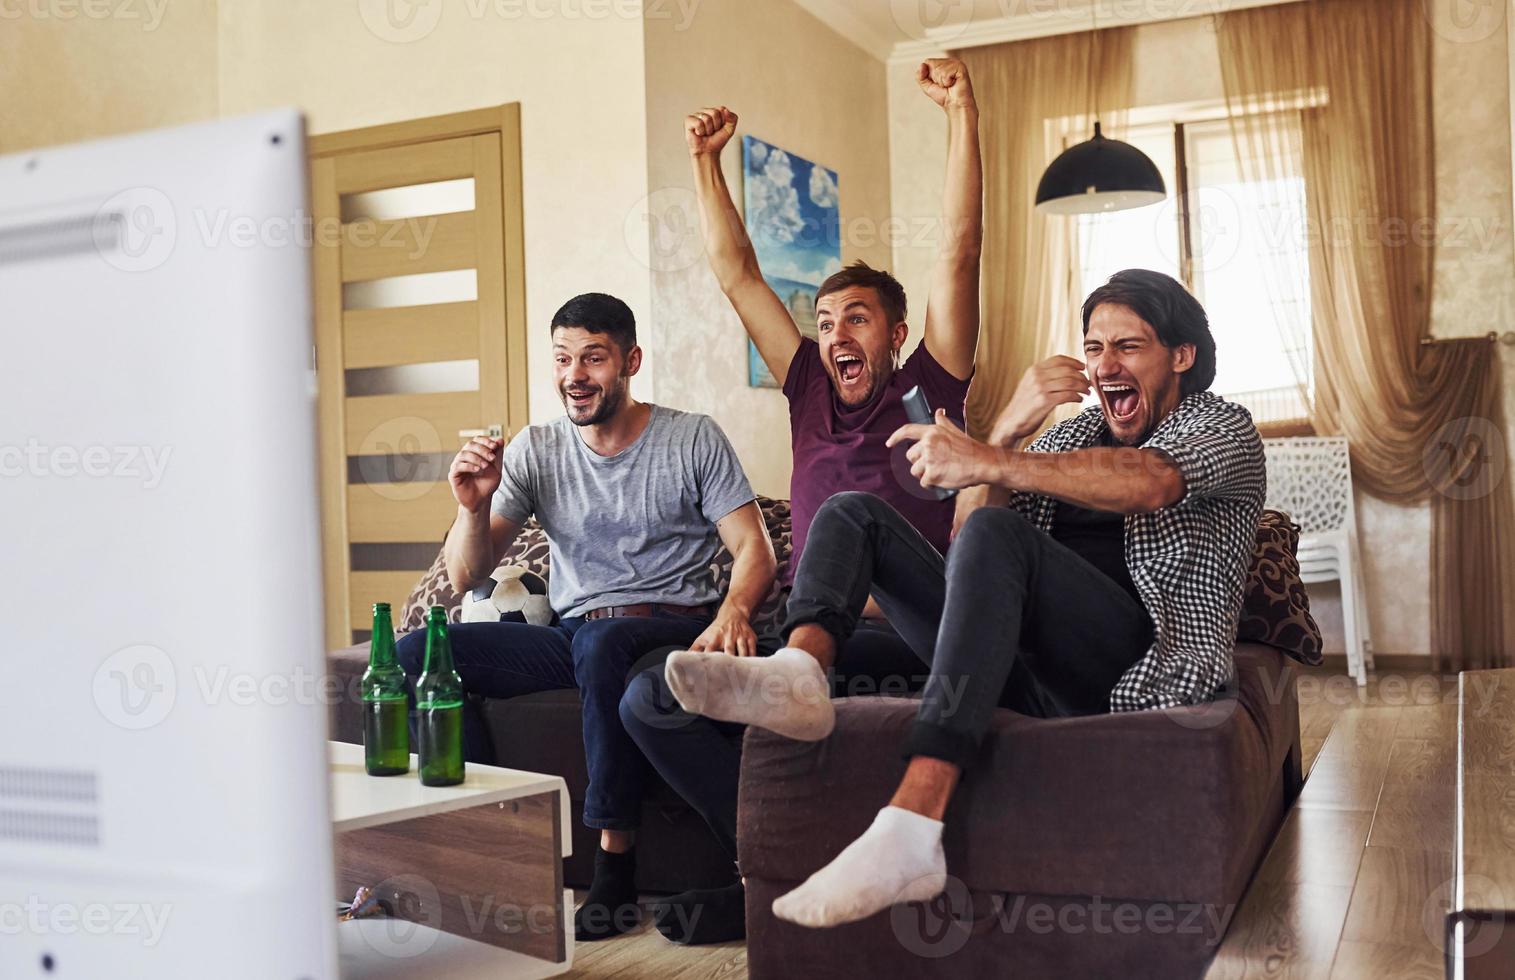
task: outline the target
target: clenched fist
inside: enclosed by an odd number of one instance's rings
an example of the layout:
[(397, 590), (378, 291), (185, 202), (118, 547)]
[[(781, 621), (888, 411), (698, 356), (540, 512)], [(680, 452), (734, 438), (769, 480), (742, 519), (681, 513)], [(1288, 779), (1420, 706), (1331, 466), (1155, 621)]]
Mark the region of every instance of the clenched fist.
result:
[(966, 66), (958, 58), (930, 58), (921, 64), (917, 71), (917, 81), (924, 92), (937, 104), (945, 109), (972, 108), (976, 105)]
[(1014, 443), (1036, 431), (1055, 407), (1065, 403), (1077, 403), (1092, 390), (1083, 362), (1071, 357), (1058, 355), (1037, 363), (1026, 370), (1013, 396), (996, 421), (989, 436), (989, 444), (1012, 449)]
[(735, 131), (738, 118), (736, 113), (723, 106), (704, 108), (686, 117), (686, 139), (691, 155), (718, 154), (731, 138)]

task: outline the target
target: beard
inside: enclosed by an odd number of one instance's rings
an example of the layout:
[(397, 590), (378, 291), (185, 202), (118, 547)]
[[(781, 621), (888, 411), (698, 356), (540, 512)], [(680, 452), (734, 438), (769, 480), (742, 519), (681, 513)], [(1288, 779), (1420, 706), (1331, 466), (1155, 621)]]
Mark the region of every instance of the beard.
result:
[[(569, 397), (569, 389), (560, 387), (560, 395), (571, 423), (582, 428), (600, 424), (615, 416), (624, 404), (626, 388), (625, 384), (621, 383), (610, 389), (599, 389), (597, 400), (591, 401), (581, 406), (575, 404)], [(586, 389), (579, 389), (579, 393), (585, 393)]]

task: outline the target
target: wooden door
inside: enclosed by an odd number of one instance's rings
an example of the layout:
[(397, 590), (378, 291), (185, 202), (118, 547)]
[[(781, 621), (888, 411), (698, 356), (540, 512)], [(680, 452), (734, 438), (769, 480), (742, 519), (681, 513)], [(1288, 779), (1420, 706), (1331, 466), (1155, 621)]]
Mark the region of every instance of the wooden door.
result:
[(363, 640), (371, 626), (372, 603), (386, 600), (398, 608), (435, 555), (457, 509), (446, 480), (448, 463), (471, 431), (498, 429), (504, 437), (527, 424), (526, 341), (518, 104), (319, 136), (310, 140), (327, 640), (332, 649)]

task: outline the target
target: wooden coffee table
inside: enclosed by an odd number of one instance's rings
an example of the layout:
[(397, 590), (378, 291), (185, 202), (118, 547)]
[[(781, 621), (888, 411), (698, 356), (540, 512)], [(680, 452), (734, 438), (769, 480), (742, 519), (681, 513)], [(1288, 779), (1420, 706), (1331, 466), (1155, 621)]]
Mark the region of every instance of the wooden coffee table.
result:
[(361, 885), (374, 888), (398, 916), (342, 921), (337, 929), (343, 978), (487, 977), (519, 980), (560, 975), (571, 967), (573, 943), (568, 931), (572, 897), (563, 888), (562, 859), (571, 853), (567, 788), (561, 777), (469, 764), (464, 784), (442, 788), (421, 786), (414, 757), (409, 775), (371, 778), (364, 771), (362, 746), (329, 742), (337, 897), (347, 902)]

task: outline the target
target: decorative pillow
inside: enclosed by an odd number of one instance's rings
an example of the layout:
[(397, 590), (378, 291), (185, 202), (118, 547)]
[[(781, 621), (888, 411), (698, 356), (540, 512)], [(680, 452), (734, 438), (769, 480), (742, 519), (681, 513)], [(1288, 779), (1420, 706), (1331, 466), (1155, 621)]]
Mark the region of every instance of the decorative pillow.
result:
[[(431, 605), (441, 605), (446, 609), (449, 622), (460, 622), (462, 596), (454, 591), (447, 575), (442, 551), (439, 549), (437, 557), (415, 586), (400, 611), (395, 624), (399, 633), (423, 628), (426, 615)], [(499, 562), (499, 566), (519, 565), (547, 579), (549, 567), (549, 544), (545, 533), (533, 517), (524, 525)]]
[[(779, 562), (779, 574), (764, 601), (754, 615), (754, 629), (760, 636), (777, 634), (787, 592), (779, 583), (790, 558), (791, 538), (791, 515), (789, 502), (759, 496), (758, 501)], [(397, 631), (403, 632), (423, 628), (426, 614), (431, 605), (441, 605), (446, 609), (450, 622), (459, 622), (461, 596), (454, 592), (447, 575), (441, 551), (423, 575), (402, 607), (396, 622)], [(501, 558), (499, 565), (521, 565), (547, 579), (550, 569), (548, 538), (535, 519), (530, 519)], [(724, 594), (729, 586), (734, 557), (722, 546), (709, 566), (718, 591)]]
[(1259, 522), (1252, 564), (1248, 574), (1237, 631), (1237, 642), (1256, 642), (1271, 646), (1305, 664), (1316, 665), (1322, 663), (1322, 635), (1310, 612), (1307, 592), (1299, 577), (1299, 567), (1296, 557), (1299, 529), (1288, 516), (1277, 511), (1265, 510)]

